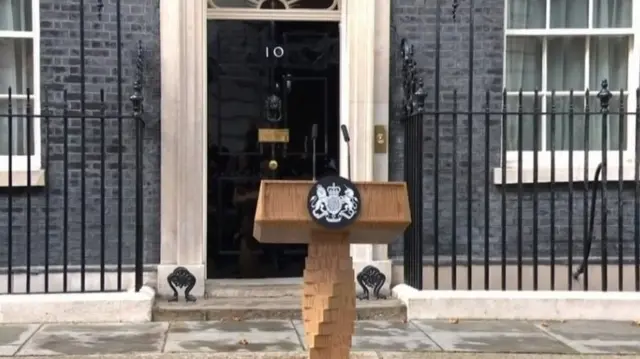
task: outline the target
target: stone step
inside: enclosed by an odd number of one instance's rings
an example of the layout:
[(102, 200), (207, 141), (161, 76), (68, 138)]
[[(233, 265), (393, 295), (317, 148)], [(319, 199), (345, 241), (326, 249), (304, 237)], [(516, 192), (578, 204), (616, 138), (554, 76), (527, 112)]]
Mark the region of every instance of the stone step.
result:
[[(181, 298), (179, 302), (170, 303), (166, 298), (157, 298), (153, 310), (153, 321), (202, 321), (267, 319), (288, 319), (293, 320), (301, 318), (301, 297), (288, 296), (290, 297), (220, 297), (198, 298), (197, 303), (187, 303)], [(357, 301), (357, 320), (406, 320), (406, 307), (397, 299), (386, 299), (385, 300)]]
[(302, 278), (278, 278), (276, 279), (240, 279), (218, 280), (207, 280), (205, 286), (205, 298), (273, 298), (292, 297), (299, 298), (302, 293)]
[[(197, 303), (185, 303), (182, 296), (179, 302), (170, 303), (166, 298), (157, 298), (154, 306), (153, 317), (154, 321), (198, 321), (268, 319), (301, 319), (302, 278), (273, 278), (271, 279), (237, 279), (207, 280), (205, 284), (205, 298), (197, 298)], [(362, 320), (406, 320), (406, 309), (400, 301), (393, 299), (357, 301), (357, 319)]]

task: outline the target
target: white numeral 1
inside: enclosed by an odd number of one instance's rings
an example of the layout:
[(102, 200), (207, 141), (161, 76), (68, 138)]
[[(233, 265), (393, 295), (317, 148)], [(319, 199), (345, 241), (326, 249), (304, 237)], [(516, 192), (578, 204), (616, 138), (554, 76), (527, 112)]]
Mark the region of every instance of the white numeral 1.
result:
[[(272, 51), (273, 52), (273, 56), (277, 58), (282, 58), (284, 55), (284, 51), (283, 47), (279, 46), (275, 47)], [(267, 59), (268, 57), (269, 59), (270, 55), (269, 47), (265, 47), (265, 55)]]

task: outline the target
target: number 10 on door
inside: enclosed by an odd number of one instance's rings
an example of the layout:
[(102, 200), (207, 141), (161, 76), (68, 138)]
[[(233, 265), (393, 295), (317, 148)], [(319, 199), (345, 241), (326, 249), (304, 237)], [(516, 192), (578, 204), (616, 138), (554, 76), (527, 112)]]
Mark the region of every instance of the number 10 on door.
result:
[(272, 56), (276, 58), (282, 58), (284, 55), (284, 51), (283, 47), (279, 46), (278, 46), (271, 48), (267, 46), (266, 48), (265, 46), (265, 54), (267, 58), (271, 57)]

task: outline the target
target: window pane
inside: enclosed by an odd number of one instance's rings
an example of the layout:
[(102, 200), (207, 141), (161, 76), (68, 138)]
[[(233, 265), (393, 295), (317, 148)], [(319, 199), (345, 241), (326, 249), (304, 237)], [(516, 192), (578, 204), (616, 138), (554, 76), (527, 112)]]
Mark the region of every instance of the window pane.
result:
[(0, 0), (0, 30), (19, 31), (32, 31), (31, 20), (31, 0)]
[(31, 39), (11, 39), (5, 38), (0, 40), (0, 93), (6, 94), (10, 86), (14, 94), (26, 94), (27, 88), (33, 89), (33, 58), (32, 54), (33, 50)]
[(551, 0), (550, 19), (551, 28), (588, 28), (588, 11), (589, 7), (588, 0)]
[(632, 0), (594, 0), (593, 15), (593, 27), (598, 28), (632, 27)]
[(526, 91), (532, 91), (536, 89), (541, 89), (542, 73), (542, 39), (534, 37), (508, 37), (506, 48), (506, 88), (510, 91), (516, 91), (521, 88)]
[[(540, 116), (534, 116), (535, 112), (540, 112), (540, 109), (534, 112), (534, 96), (523, 96), (522, 107), (522, 115), (518, 114), (520, 105), (518, 96), (507, 96), (507, 111), (510, 113), (507, 117), (507, 121), (506, 126), (507, 130), (504, 136), (507, 151), (518, 151), (520, 118), (522, 119), (522, 146), (524, 151), (529, 151), (534, 150), (534, 120), (540, 120)], [(540, 124), (537, 128), (540, 134), (542, 127)], [(538, 107), (541, 107), (541, 101), (538, 101)], [(538, 149), (540, 149), (541, 142), (538, 142)], [(540, 141), (543, 139), (539, 136)]]
[(509, 0), (508, 4), (507, 27), (512, 29), (533, 28), (545, 28), (546, 4), (546, 0)]
[(629, 37), (592, 37), (590, 41), (590, 63), (589, 86), (591, 90), (600, 91), (602, 79), (607, 79), (609, 83), (609, 89), (616, 92), (620, 89), (627, 89), (628, 85), (627, 80), (628, 71)]
[(548, 145), (547, 150), (567, 151), (572, 148), (576, 151), (584, 149), (584, 132), (582, 129), (584, 125), (584, 96), (577, 95), (573, 97), (573, 101), (568, 97), (564, 97), (557, 96), (553, 98), (549, 97), (547, 100), (547, 114), (546, 118), (547, 124), (546, 128), (547, 134), (546, 136)]
[(548, 39), (548, 47), (547, 62), (548, 66), (547, 73), (547, 89), (552, 90), (568, 90), (573, 89), (580, 90), (584, 90), (586, 86), (585, 79), (585, 71), (586, 41), (585, 37), (567, 37), (559, 38), (557, 37)]
[[(547, 100), (548, 111), (547, 122), (547, 137), (549, 141), (549, 151), (553, 145), (556, 150), (569, 150), (571, 139), (573, 143), (573, 151), (582, 151), (586, 148), (592, 151), (598, 151), (602, 149), (603, 117), (600, 111), (600, 101), (594, 96), (589, 96), (589, 116), (585, 115), (585, 105), (583, 96), (575, 96), (573, 100), (574, 109), (573, 122), (571, 120), (570, 110), (569, 106), (570, 102), (568, 97), (555, 97), (555, 110), (552, 109), (551, 99)], [(621, 148), (626, 148), (626, 130), (627, 126), (626, 115), (621, 118), (619, 108), (620, 102), (618, 97), (613, 97), (610, 103), (610, 113), (606, 118), (607, 130), (607, 145), (609, 150), (617, 150)], [(623, 136), (619, 137), (621, 128)], [(555, 112), (555, 117), (550, 114)]]
[[(23, 155), (27, 155), (27, 126), (27, 117), (18, 115), (26, 115), (26, 101), (18, 100), (12, 101), (12, 105), (11, 132), (9, 132), (9, 112), (7, 100), (0, 100), (0, 155), (7, 156), (9, 153), (9, 145), (11, 142), (11, 154), (16, 156)], [(32, 139), (29, 153), (34, 154), (34, 144)], [(31, 135), (33, 140), (33, 121), (31, 127)]]

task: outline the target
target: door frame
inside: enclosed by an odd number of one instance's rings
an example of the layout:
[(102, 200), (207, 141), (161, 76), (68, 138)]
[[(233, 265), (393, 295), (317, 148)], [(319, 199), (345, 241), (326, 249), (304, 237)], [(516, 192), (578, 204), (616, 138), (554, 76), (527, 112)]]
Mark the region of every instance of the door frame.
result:
[[(340, 23), (340, 124), (347, 125), (351, 133), (352, 180), (365, 181), (388, 181), (388, 153), (374, 154), (374, 125), (383, 125), (388, 128), (389, 108), (390, 2), (386, 0), (341, 0), (340, 11), (294, 10), (207, 9), (207, 0), (193, 1), (160, 0), (161, 73), (161, 169), (160, 258), (157, 286), (160, 295), (173, 293), (165, 278), (178, 266), (184, 267), (196, 277), (196, 285), (191, 293), (197, 296), (203, 295), (206, 276), (207, 245), (206, 204), (207, 177), (207, 94), (206, 67), (207, 49), (206, 28), (208, 19), (243, 20), (335, 21)], [(352, 245), (352, 255), (357, 268), (375, 260), (388, 260), (386, 246)], [(341, 140), (340, 151), (340, 174), (347, 175), (347, 147)], [(391, 278), (390, 266), (387, 278)]]

